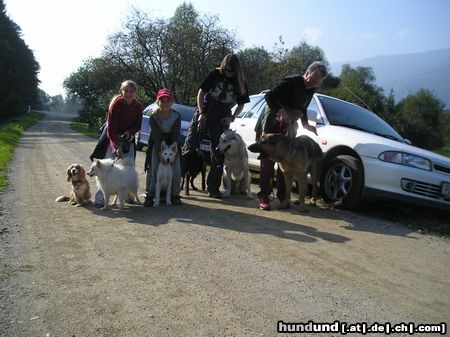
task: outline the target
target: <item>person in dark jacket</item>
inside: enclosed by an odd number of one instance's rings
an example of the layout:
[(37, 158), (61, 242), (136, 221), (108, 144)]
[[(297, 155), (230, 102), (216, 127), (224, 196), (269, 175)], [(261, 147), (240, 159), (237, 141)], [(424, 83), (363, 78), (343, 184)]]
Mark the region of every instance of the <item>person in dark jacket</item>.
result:
[[(292, 138), (296, 138), (298, 126), (297, 122), (300, 118), (303, 128), (318, 135), (316, 129), (308, 123), (307, 108), (317, 88), (327, 76), (327, 70), (324, 62), (316, 61), (311, 64), (307, 69), (304, 75), (296, 75), (287, 77), (283, 79), (273, 88), (264, 95), (268, 106), (266, 110), (261, 114), (255, 129), (257, 141), (262, 133), (283, 133)], [(272, 191), (272, 178), (274, 174), (274, 162), (270, 161), (266, 156), (260, 155), (260, 192), (258, 193), (259, 203), (259, 208), (263, 210), (270, 210), (270, 203), (269, 196)], [(281, 201), (284, 197), (284, 193), (285, 189), (283, 176), (281, 172), (277, 172), (277, 196)]]
[[(188, 156), (197, 148), (199, 139), (198, 130), (205, 130), (211, 141), (211, 168), (207, 178), (207, 185), (209, 196), (215, 198), (221, 198), (220, 189), (224, 158), (222, 154), (216, 150), (220, 136), (223, 132), (243, 109), (245, 103), (249, 102), (249, 98), (248, 91), (238, 56), (234, 54), (228, 54), (223, 59), (219, 67), (209, 73), (200, 85), (197, 97), (197, 110), (190, 127), (183, 149), (183, 156)], [(233, 115), (231, 112), (231, 107), (236, 104), (239, 104)]]

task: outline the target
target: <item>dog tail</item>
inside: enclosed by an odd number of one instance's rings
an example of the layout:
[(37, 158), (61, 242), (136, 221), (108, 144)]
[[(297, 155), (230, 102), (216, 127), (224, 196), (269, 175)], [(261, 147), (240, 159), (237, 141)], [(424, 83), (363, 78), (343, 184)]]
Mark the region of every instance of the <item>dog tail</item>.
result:
[(61, 196), (57, 198), (56, 197), (55, 202), (60, 202), (69, 201), (70, 199), (69, 197), (65, 196)]

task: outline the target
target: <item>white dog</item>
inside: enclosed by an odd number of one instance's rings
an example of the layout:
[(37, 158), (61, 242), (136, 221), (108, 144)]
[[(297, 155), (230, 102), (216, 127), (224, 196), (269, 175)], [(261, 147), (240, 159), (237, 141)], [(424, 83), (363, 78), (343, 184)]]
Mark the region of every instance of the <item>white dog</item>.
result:
[(158, 207), (160, 203), (160, 195), (161, 191), (166, 191), (166, 205), (171, 205), (172, 178), (173, 176), (173, 164), (176, 158), (177, 154), (177, 142), (172, 143), (169, 147), (164, 141), (161, 142), (160, 159), (158, 165), (156, 174), (155, 195), (155, 200), (153, 206)]
[(234, 193), (245, 193), (248, 199), (252, 199), (252, 195), (250, 190), (251, 178), (248, 163), (248, 155), (246, 145), (241, 136), (234, 131), (230, 130), (225, 130), (220, 137), (217, 149), (224, 154), (224, 162), (225, 162), (223, 174), (223, 183), (225, 190), (222, 194), (225, 197), (229, 197), (232, 191)]
[(138, 175), (132, 160), (121, 160), (115, 161), (112, 159), (94, 159), (93, 163), (87, 175), (96, 177), (98, 187), (103, 193), (105, 201), (104, 207), (101, 209), (105, 210), (109, 208), (109, 202), (112, 195), (118, 195), (120, 204), (119, 209), (124, 210), (124, 203), (126, 198), (129, 193), (135, 197), (137, 202), (140, 203), (137, 191), (138, 191)]

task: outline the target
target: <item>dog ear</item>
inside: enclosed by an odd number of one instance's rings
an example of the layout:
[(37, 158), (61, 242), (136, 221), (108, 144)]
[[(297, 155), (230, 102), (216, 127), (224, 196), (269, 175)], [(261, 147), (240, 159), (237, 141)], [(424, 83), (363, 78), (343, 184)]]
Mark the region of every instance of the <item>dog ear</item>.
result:
[(172, 151), (177, 152), (177, 143), (176, 141), (172, 143), (170, 147)]
[(162, 140), (161, 145), (161, 150), (163, 150), (167, 149), (167, 145), (164, 140)]
[(95, 160), (95, 164), (97, 167), (101, 167), (101, 163), (100, 160), (96, 159)]
[(67, 170), (67, 178), (66, 178), (68, 183), (69, 182), (71, 181), (71, 171), (70, 173), (71, 168), (70, 166)]
[(80, 172), (79, 174), (82, 179), (84, 179), (86, 175), (84, 168), (80, 165), (79, 166)]
[(280, 139), (284, 137), (284, 135), (283, 134), (275, 133), (273, 134), (268, 134), (266, 135), (267, 139), (266, 138), (267, 143), (272, 145), (277, 143)]

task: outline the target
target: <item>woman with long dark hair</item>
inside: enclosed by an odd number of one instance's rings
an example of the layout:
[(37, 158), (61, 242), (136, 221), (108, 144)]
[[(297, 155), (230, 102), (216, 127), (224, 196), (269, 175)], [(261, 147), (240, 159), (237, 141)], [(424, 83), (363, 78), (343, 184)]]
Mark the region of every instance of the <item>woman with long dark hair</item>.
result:
[[(207, 186), (210, 197), (217, 198), (222, 198), (219, 191), (223, 169), (223, 163), (224, 159), (223, 154), (216, 150), (220, 136), (225, 129), (228, 129), (230, 124), (239, 113), (241, 113), (245, 103), (249, 102), (249, 98), (247, 86), (238, 56), (235, 54), (228, 54), (223, 59), (219, 67), (209, 73), (200, 85), (197, 97), (197, 111), (193, 119), (183, 150), (183, 155), (186, 159), (196, 148), (198, 144), (198, 129), (205, 129), (211, 140), (211, 169), (208, 175), (207, 182)], [(238, 103), (237, 108), (232, 115), (231, 108)]]

